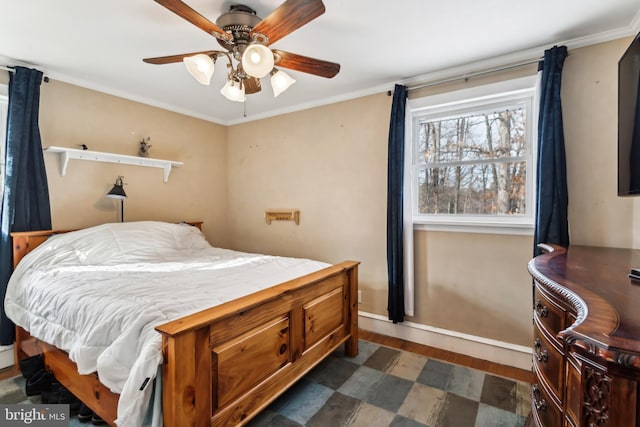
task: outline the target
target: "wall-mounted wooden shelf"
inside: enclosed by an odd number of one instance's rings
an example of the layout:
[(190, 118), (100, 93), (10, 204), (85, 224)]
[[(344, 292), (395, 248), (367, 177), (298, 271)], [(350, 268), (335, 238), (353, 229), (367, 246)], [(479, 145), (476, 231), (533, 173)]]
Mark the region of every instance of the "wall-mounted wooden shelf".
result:
[(296, 225), (299, 225), (300, 218), (300, 214), (299, 210), (295, 209), (288, 210), (269, 210), (265, 211), (265, 219), (268, 225), (273, 221), (294, 221)]
[(54, 153), (59, 155), (60, 169), (60, 175), (65, 176), (69, 160), (72, 159), (97, 161), (149, 167), (159, 168), (163, 169), (163, 181), (167, 183), (172, 167), (177, 167), (183, 165), (182, 162), (118, 154), (93, 151), (53, 146), (44, 149), (45, 152)]

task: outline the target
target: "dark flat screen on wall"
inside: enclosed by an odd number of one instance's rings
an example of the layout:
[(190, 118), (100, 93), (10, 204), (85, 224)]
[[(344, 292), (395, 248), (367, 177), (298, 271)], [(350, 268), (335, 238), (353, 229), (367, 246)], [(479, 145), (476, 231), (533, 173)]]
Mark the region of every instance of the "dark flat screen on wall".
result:
[(640, 84), (640, 34), (638, 34), (619, 61), (618, 68), (618, 189), (618, 196), (640, 195), (640, 111), (638, 107)]

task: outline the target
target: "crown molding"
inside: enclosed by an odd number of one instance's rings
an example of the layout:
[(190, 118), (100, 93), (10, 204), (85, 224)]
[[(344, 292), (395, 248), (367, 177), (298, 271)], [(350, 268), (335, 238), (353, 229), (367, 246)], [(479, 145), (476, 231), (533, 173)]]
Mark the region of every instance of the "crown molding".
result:
[[(427, 84), (458, 77), (500, 69), (541, 59), (545, 50), (555, 45), (564, 45), (570, 50), (631, 36), (635, 36), (640, 30), (640, 9), (627, 26), (583, 37), (576, 38), (489, 58), (482, 60), (458, 65), (414, 76), (398, 81), (392, 81), (378, 84), (366, 89), (345, 93), (339, 96), (318, 99), (313, 101), (270, 111), (266, 113), (253, 115), (232, 120), (225, 120), (218, 117), (213, 117), (189, 110), (180, 108), (111, 88), (58, 73), (54, 70), (45, 70), (47, 77), (89, 89), (192, 117), (224, 126), (230, 126), (323, 106), (389, 91), (398, 83), (409, 86)], [(10, 66), (18, 65), (43, 69), (38, 65), (30, 64), (0, 56), (0, 60), (4, 59), (5, 65)]]

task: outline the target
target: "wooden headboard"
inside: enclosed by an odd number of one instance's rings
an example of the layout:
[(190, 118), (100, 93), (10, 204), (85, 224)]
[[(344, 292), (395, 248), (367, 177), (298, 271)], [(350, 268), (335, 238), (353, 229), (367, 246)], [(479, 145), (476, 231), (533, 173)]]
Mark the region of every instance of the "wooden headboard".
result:
[(51, 235), (68, 232), (73, 230), (44, 230), (40, 231), (13, 232), (11, 234), (13, 245), (13, 267), (15, 268), (21, 259), (27, 254), (49, 238)]
[[(74, 229), (70, 229), (68, 230), (44, 230), (36, 231), (14, 232), (10, 233), (13, 244), (13, 267), (15, 268), (22, 258), (45, 241), (52, 235), (66, 233), (72, 231), (77, 231)], [(184, 222), (190, 225), (197, 227), (201, 230), (203, 222), (199, 221), (193, 222)]]

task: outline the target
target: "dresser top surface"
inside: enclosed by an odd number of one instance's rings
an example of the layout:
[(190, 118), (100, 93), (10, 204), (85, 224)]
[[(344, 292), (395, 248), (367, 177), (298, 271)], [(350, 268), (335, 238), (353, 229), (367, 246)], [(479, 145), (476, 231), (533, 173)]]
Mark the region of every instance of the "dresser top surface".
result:
[(554, 251), (534, 258), (529, 265), (529, 271), (539, 283), (575, 308), (578, 315), (578, 321), (561, 334), (566, 341), (570, 342), (576, 341), (584, 343), (586, 348), (604, 358), (627, 358), (632, 354), (634, 360), (623, 363), (640, 366), (640, 282), (631, 280), (628, 276), (631, 268), (640, 268), (640, 250), (581, 246), (571, 246), (567, 249), (556, 247)]

